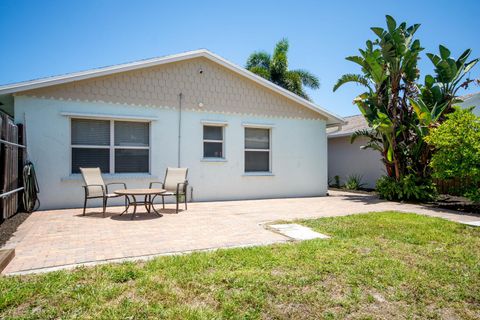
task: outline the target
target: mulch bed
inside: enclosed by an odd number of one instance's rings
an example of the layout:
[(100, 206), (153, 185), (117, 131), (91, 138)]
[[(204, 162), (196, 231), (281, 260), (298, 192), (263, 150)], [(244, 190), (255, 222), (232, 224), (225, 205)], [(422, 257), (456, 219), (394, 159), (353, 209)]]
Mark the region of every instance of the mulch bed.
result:
[(24, 212), (20, 212), (0, 224), (0, 247), (1, 247), (6, 243), (21, 224), (28, 218), (29, 214), (29, 213)]
[(330, 190), (347, 192), (352, 193), (362, 194), (373, 195), (377, 195), (377, 193), (372, 189), (363, 188), (361, 189), (356, 190), (352, 190), (344, 188), (338, 188), (329, 186), (328, 189)]
[[(435, 202), (427, 203), (426, 205), (435, 207), (457, 211), (460, 214), (471, 214), (480, 215), (480, 203), (474, 203), (466, 198), (465, 197), (442, 194)], [(352, 193), (365, 194), (375, 196), (378, 194), (374, 190), (370, 189), (353, 190), (349, 190), (345, 188), (336, 188), (330, 186), (328, 190), (343, 191)]]
[(433, 204), (439, 207), (457, 211), (460, 213), (467, 213), (480, 214), (480, 203), (474, 203), (463, 197), (458, 196), (446, 195), (440, 195), (439, 199)]

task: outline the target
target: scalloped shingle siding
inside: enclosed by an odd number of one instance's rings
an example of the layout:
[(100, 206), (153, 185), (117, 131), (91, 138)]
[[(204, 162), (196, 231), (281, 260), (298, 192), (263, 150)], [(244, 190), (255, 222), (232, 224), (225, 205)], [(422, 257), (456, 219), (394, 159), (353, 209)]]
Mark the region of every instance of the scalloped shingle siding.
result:
[[(188, 110), (235, 114), (244, 114), (275, 117), (312, 119), (325, 119), (323, 116), (258, 84), (204, 58), (194, 58), (194, 59), (136, 70), (123, 72), (111, 75), (22, 92), (22, 95), (69, 100), (92, 101), (172, 108), (178, 108), (178, 94), (182, 91), (184, 98), (183, 108)], [(203, 107), (199, 107), (199, 103), (203, 103)], [(204, 73), (199, 73), (200, 68)]]

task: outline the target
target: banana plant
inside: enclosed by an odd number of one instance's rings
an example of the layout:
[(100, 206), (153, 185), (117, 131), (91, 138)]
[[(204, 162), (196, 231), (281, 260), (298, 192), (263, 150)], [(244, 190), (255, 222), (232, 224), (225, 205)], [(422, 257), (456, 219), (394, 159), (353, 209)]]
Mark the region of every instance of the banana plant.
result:
[(426, 136), (429, 127), (434, 127), (438, 125), (444, 115), (452, 110), (452, 106), (462, 100), (457, 97), (458, 90), (473, 80), (468, 79), (462, 83), (462, 81), (466, 75), (477, 63), (479, 59), (474, 59), (466, 63), (471, 53), (470, 49), (464, 51), (460, 57), (456, 60), (451, 57), (450, 50), (440, 44), (439, 49), (440, 56), (428, 52), (427, 55), (432, 62), (435, 68), (435, 76), (429, 75), (425, 76), (425, 84), (421, 88), (421, 94), (416, 98), (410, 98), (410, 103), (415, 113), (421, 127), (423, 128), (422, 133)]
[(418, 78), (419, 72), (417, 66), (418, 55), (423, 49), (420, 45), (420, 41), (413, 37), (419, 26), (418, 24), (407, 27), (406, 23), (397, 24), (391, 16), (386, 16), (387, 28), (375, 27), (371, 29), (378, 38), (373, 41), (367, 41), (365, 49), (359, 49), (360, 55), (347, 57), (346, 59), (355, 63), (361, 67), (362, 74), (347, 74), (341, 77), (334, 86), (334, 92), (343, 85), (352, 82), (362, 85), (368, 90), (356, 97), (354, 102), (365, 117), (369, 126), (381, 136), (383, 146), (382, 151), (383, 160), (387, 167), (389, 175), (399, 179), (402, 174), (405, 153), (401, 148), (402, 133), (410, 131), (405, 130), (405, 118), (408, 114), (408, 107), (403, 96), (411, 95), (412, 84)]
[(433, 64), (435, 69), (435, 76), (425, 76), (425, 84), (422, 90), (422, 98), (427, 105), (431, 108), (443, 109), (447, 113), (451, 113), (453, 105), (462, 101), (456, 97), (458, 92), (462, 87), (465, 87), (474, 80), (468, 79), (464, 80), (468, 72), (478, 63), (479, 59), (474, 59), (468, 62), (467, 61), (471, 53), (470, 49), (465, 50), (458, 59), (452, 58), (450, 50), (441, 44), (439, 47), (439, 55), (427, 52), (427, 56)]
[(418, 81), (420, 74), (417, 63), (423, 50), (419, 40), (414, 38), (420, 24), (409, 26), (404, 22), (399, 24), (390, 16), (386, 16), (386, 28), (375, 27), (371, 29), (377, 37), (374, 41), (367, 41), (365, 49), (359, 49), (360, 55), (345, 58), (361, 67), (361, 74), (347, 74), (340, 77), (334, 87), (334, 91), (348, 83), (357, 83), (366, 90), (355, 98), (354, 102), (366, 119), (370, 129), (357, 132), (352, 136), (352, 142), (362, 135), (369, 139), (365, 147), (380, 151), (389, 176), (398, 180), (402, 177), (411, 174), (423, 178), (429, 178), (429, 163), (432, 151), (424, 139), (431, 127), (438, 126), (445, 118), (445, 114), (451, 111), (454, 104), (458, 102), (457, 93), (460, 88), (467, 86), (473, 80), (465, 79), (466, 74), (474, 67), (478, 59), (468, 61), (472, 50), (467, 50), (457, 59), (452, 58), (450, 51), (444, 46), (439, 46), (439, 55), (428, 53), (427, 57), (432, 61), (435, 69), (435, 75), (426, 75), (424, 84), (420, 85)]

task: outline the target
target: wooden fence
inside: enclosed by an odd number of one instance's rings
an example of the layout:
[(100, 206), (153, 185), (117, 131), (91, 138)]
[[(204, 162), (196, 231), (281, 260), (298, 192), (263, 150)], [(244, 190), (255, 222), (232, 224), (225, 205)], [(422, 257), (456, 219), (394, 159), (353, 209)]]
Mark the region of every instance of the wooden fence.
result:
[(433, 181), (436, 185), (437, 191), (441, 194), (447, 194), (455, 196), (461, 196), (463, 192), (464, 188), (464, 186), (468, 184), (470, 182), (463, 179), (456, 178), (454, 179), (443, 180), (439, 179), (434, 179)]
[(7, 114), (1, 114), (0, 117), (0, 222), (12, 216), (18, 212), (21, 192), (23, 190), (22, 175), (21, 171), (23, 167), (25, 148), (23, 144), (23, 127), (20, 125), (15, 125), (12, 119)]

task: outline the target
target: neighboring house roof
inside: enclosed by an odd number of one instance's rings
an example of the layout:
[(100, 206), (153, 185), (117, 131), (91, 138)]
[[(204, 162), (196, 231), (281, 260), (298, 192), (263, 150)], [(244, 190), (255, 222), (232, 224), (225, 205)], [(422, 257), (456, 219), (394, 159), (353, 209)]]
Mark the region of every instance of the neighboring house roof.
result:
[(475, 107), (473, 111), (473, 113), (480, 116), (480, 91), (476, 93), (470, 94), (460, 97), (463, 101), (463, 102), (459, 104), (460, 106), (464, 108), (471, 107)]
[(5, 94), (11, 94), (34, 89), (47, 87), (82, 80), (128, 71), (181, 61), (202, 57), (210, 60), (267, 88), (305, 107), (326, 117), (328, 125), (336, 125), (344, 123), (343, 118), (309, 101), (304, 99), (293, 93), (263, 78), (205, 49), (192, 51), (156, 58), (143, 60), (134, 62), (73, 73), (23, 82), (0, 86), (0, 95)]
[[(359, 114), (361, 115), (356, 115), (344, 117), (345, 124), (337, 127), (328, 128), (327, 131), (328, 138), (340, 137), (344, 137), (351, 136), (355, 131), (359, 130), (368, 129), (369, 127), (363, 115)], [(465, 95), (460, 97), (463, 101), (459, 105), (465, 108), (475, 106), (474, 113), (480, 116), (480, 92), (471, 94)]]
[(338, 127), (333, 128), (329, 128), (327, 131), (328, 138), (340, 137), (344, 137), (351, 136), (355, 131), (369, 128), (364, 116), (360, 114), (361, 115), (356, 115), (352, 116), (344, 117), (345, 124)]

